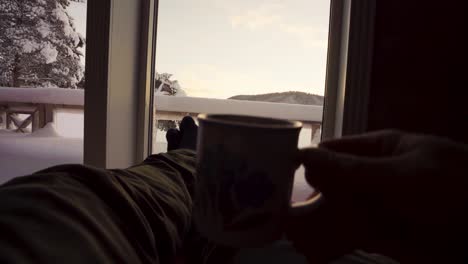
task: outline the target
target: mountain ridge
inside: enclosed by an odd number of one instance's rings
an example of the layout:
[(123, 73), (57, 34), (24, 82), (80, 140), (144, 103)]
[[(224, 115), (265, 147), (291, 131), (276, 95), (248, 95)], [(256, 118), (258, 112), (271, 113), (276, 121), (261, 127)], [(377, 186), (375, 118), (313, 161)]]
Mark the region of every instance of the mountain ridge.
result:
[(289, 92), (273, 93), (262, 94), (252, 95), (239, 95), (233, 96), (227, 99), (240, 100), (269, 102), (284, 103), (294, 104), (313, 105), (323, 105), (324, 97), (320, 95), (305, 93), (306, 92), (291, 91), (287, 91)]

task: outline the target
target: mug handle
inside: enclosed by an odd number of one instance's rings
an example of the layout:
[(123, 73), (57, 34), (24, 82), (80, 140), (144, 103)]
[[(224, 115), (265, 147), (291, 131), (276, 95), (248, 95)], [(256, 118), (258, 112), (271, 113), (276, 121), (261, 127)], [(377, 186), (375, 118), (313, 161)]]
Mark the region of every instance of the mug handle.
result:
[(311, 212), (316, 210), (323, 202), (323, 195), (319, 192), (314, 192), (312, 198), (311, 196), (308, 200), (301, 202), (296, 202), (291, 205), (289, 210), (289, 214), (292, 216), (301, 216), (309, 214)]

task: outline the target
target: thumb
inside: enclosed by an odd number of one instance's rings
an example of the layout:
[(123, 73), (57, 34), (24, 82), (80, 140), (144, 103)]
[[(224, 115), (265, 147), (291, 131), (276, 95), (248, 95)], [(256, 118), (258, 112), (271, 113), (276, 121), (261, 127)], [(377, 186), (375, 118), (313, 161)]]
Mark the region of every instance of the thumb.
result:
[(390, 158), (375, 158), (360, 156), (337, 152), (322, 148), (308, 148), (300, 150), (300, 157), (306, 170), (306, 181), (326, 195), (339, 192), (339, 194), (348, 193), (352, 191), (356, 192), (376, 189), (386, 181), (385, 176), (392, 167), (394, 161)]
[(358, 156), (373, 157), (381, 157), (388, 156), (394, 153), (395, 149), (406, 135), (398, 131), (390, 130), (383, 130), (360, 135), (346, 136), (341, 138), (324, 141), (319, 144), (319, 147), (342, 153), (346, 153)]

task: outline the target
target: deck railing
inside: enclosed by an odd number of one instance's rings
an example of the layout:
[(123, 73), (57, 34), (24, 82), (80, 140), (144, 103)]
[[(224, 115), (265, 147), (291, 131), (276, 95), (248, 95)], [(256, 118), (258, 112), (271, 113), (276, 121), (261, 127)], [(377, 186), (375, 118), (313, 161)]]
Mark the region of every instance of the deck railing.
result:
[(186, 115), (196, 116), (200, 113), (225, 114), (251, 115), (263, 117), (276, 118), (299, 121), (303, 122), (304, 127), (312, 129), (312, 140), (321, 127), (323, 110), (323, 106), (279, 103), (237, 100), (215, 99), (191, 97), (179, 97), (159, 95), (155, 97), (155, 110), (154, 114), (156, 121), (153, 127), (157, 127), (157, 120), (179, 120)]
[[(68, 109), (84, 110), (84, 90), (49, 88), (10, 88), (0, 87), (0, 124), (5, 126), (8, 129), (15, 129), (16, 132), (26, 132), (26, 128), (31, 124), (31, 130), (34, 131), (45, 126), (48, 122), (54, 122), (55, 110)], [(19, 118), (19, 115), (26, 115), (26, 118)]]
[[(183, 116), (188, 115), (195, 116), (201, 113), (249, 115), (300, 121), (304, 123), (304, 127), (312, 129), (312, 139), (321, 128), (323, 110), (322, 106), (248, 101), (191, 97), (184, 97), (157, 95), (155, 98), (154, 119), (156, 128), (158, 120), (180, 120)], [(84, 110), (84, 90), (80, 90), (49, 88), (2, 88), (0, 90), (0, 118), (7, 128), (11, 128), (14, 124), (17, 132), (24, 132), (24, 129), (31, 124), (33, 131), (44, 126), (49, 122), (54, 122), (54, 111), (61, 109), (73, 109)], [(27, 115), (27, 118), (23, 119), (16, 118), (20, 114)], [(153, 130), (155, 135), (157, 130)]]

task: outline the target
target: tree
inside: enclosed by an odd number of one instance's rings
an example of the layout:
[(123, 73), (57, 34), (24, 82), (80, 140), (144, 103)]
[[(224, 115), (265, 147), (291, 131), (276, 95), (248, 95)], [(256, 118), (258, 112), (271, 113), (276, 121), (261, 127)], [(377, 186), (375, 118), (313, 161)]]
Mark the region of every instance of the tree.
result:
[(177, 80), (171, 80), (171, 79), (173, 75), (168, 73), (160, 73), (156, 72), (155, 77), (155, 88), (156, 94), (168, 95), (173, 96), (186, 96), (186, 95), (185, 91), (181, 88)]
[[(156, 72), (155, 77), (155, 94), (167, 95), (172, 96), (186, 96), (186, 94), (180, 86), (177, 80), (171, 80), (172, 74), (166, 73), (160, 73), (162, 74)], [(163, 131), (167, 131), (172, 128), (176, 128), (180, 125), (180, 120), (158, 120), (158, 129)]]
[(69, 4), (69, 0), (1, 0), (0, 5), (0, 86), (21, 87), (49, 87), (78, 88), (78, 84), (84, 76), (84, 67), (79, 60), (83, 54), (77, 49), (84, 45), (85, 38), (76, 32), (73, 22), (67, 14), (66, 9)]

